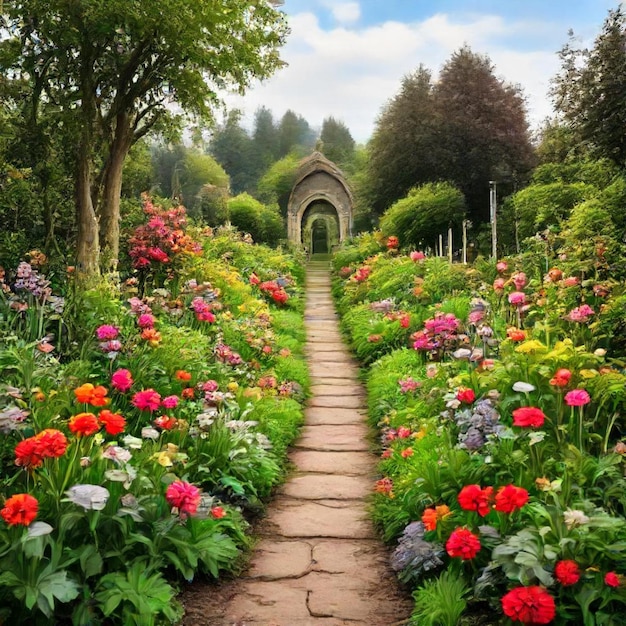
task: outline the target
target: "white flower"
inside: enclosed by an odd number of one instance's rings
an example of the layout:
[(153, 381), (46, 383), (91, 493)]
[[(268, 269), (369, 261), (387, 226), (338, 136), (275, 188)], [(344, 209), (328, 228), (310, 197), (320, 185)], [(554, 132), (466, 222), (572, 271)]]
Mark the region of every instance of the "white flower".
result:
[(512, 385), (513, 391), (527, 393), (534, 391), (537, 388), (531, 384), (522, 381), (518, 381)]
[(89, 484), (81, 484), (73, 486), (65, 492), (69, 500), (87, 510), (104, 510), (110, 494), (108, 490), (102, 486)]
[(147, 439), (157, 440), (160, 436), (160, 433), (155, 429), (151, 427), (143, 427), (141, 433), (142, 438)]
[(131, 435), (127, 435), (123, 437), (124, 445), (132, 449), (141, 449), (143, 442), (140, 438), (135, 437)]
[(128, 462), (132, 458), (130, 451), (120, 446), (110, 445), (102, 452), (102, 456), (107, 459), (112, 460), (121, 465)]
[(576, 526), (587, 524), (590, 520), (588, 516), (585, 515), (583, 511), (570, 509), (568, 508), (563, 514), (565, 525), (570, 529)]
[(459, 348), (454, 353), (453, 351), (452, 356), (457, 359), (466, 359), (470, 357), (472, 353), (473, 352), (469, 349), (464, 348)]
[(40, 521), (36, 521), (29, 525), (28, 530), (28, 538), (32, 538), (50, 534), (53, 530), (52, 526), (44, 522)]

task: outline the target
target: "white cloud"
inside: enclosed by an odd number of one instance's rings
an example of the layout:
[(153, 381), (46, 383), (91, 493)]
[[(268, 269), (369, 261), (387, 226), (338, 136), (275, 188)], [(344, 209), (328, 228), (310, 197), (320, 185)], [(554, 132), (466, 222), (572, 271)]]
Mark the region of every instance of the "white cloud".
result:
[(361, 9), (358, 2), (339, 2), (332, 0), (323, 0), (322, 5), (329, 9), (335, 20), (340, 23), (352, 23), (357, 21), (361, 15)]
[[(546, 96), (550, 79), (558, 70), (558, 60), (551, 42), (548, 49), (518, 50), (506, 42), (543, 31), (546, 25), (529, 22), (507, 23), (501, 16), (475, 15), (454, 20), (446, 14), (436, 14), (421, 22), (405, 23), (390, 21), (363, 28), (350, 28), (343, 24), (326, 30), (322, 28), (316, 15), (307, 11), (290, 17), (291, 35), (281, 55), (288, 65), (265, 83), (255, 86), (243, 99), (228, 98), (229, 105), (245, 109), (249, 121), (259, 106), (267, 106), (278, 120), (288, 108), (303, 116), (312, 126), (320, 127), (324, 119), (332, 115), (346, 124), (357, 141), (365, 141), (370, 137), (382, 106), (398, 92), (402, 77), (416, 69), (422, 63), (436, 73), (454, 51), (467, 43), (475, 52), (488, 54), (496, 67), (496, 74), (509, 82), (521, 85), (527, 97), (531, 123), (537, 124), (550, 113), (550, 106)], [(349, 6), (357, 3), (345, 3), (337, 6)]]

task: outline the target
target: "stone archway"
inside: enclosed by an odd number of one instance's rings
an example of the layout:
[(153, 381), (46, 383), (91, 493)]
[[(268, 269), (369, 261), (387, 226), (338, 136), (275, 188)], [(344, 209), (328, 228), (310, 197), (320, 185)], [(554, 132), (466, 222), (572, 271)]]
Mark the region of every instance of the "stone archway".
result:
[(296, 176), (296, 180), (289, 199), (287, 215), (288, 237), (289, 241), (297, 245), (304, 245), (312, 251), (311, 228), (316, 221), (323, 219), (327, 230), (329, 251), (334, 243), (339, 243), (351, 235), (353, 206), (353, 197), (342, 173), (336, 165), (327, 159), (319, 152), (315, 152), (301, 162)]

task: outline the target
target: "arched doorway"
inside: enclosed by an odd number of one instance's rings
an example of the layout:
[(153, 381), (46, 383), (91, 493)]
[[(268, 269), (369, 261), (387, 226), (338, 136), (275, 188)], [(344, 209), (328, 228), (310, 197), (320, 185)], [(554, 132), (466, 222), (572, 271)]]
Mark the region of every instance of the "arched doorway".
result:
[[(319, 152), (315, 152), (301, 162), (296, 176), (296, 180), (290, 196), (287, 215), (288, 225), (288, 238), (292, 243), (305, 246), (313, 253), (321, 251), (325, 239), (326, 252), (330, 252), (334, 246), (351, 235), (353, 202), (352, 194), (340, 170)], [(315, 232), (316, 246), (312, 238)]]

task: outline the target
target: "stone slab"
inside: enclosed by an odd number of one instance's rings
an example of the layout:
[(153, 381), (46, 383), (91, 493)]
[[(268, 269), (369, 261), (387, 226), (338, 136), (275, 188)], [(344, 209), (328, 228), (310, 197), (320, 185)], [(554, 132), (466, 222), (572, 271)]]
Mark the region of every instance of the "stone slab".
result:
[(319, 352), (312, 350), (307, 353), (308, 363), (312, 365), (319, 363), (326, 363), (331, 362), (334, 364), (344, 363), (353, 367), (358, 367), (357, 363), (352, 355), (346, 350), (336, 350), (334, 351), (327, 351)]
[(305, 409), (305, 420), (306, 424), (311, 426), (322, 425), (334, 425), (357, 424), (363, 424), (366, 418), (363, 413), (358, 410), (342, 408), (332, 408), (316, 406), (310, 406)]
[(295, 448), (326, 451), (367, 451), (371, 448), (367, 440), (369, 433), (367, 426), (363, 424), (347, 424), (345, 425), (318, 425), (306, 426), (302, 429), (301, 436), (295, 444)]
[(375, 475), (375, 457), (368, 452), (344, 452), (328, 451), (324, 452), (301, 449), (299, 450), (292, 450), (289, 456), (291, 462), (302, 472), (316, 472), (328, 474), (359, 475)]
[(344, 385), (324, 384), (319, 384), (317, 385), (312, 385), (310, 390), (313, 397), (322, 396), (331, 396), (335, 395), (350, 396), (356, 396), (366, 398), (366, 394), (364, 390), (359, 384), (350, 389), (346, 389)]
[(355, 384), (354, 379), (350, 378), (331, 378), (327, 377), (323, 376), (311, 376), (311, 385), (321, 385), (330, 384), (345, 387), (353, 388)]
[(254, 554), (245, 575), (248, 578), (261, 578), (265, 580), (276, 580), (288, 578), (298, 578), (307, 574), (313, 568), (312, 555), (313, 546), (309, 543), (304, 541), (274, 541), (270, 539), (263, 539), (255, 548)]
[(320, 361), (311, 363), (309, 369), (310, 376), (314, 376), (330, 378), (350, 378), (353, 385), (356, 382), (359, 372), (358, 368), (354, 365), (343, 363), (324, 362)]
[(283, 497), (277, 497), (275, 509), (268, 514), (267, 521), (275, 526), (277, 533), (287, 538), (309, 538), (316, 537), (329, 538), (370, 539), (376, 536), (368, 519), (365, 504), (353, 501), (341, 501), (325, 500), (309, 501), (287, 500)]
[(363, 396), (353, 395), (328, 395), (326, 396), (314, 396), (308, 401), (308, 406), (314, 407), (337, 408), (360, 409), (365, 408), (365, 400)]
[(322, 500), (326, 499), (349, 500), (363, 499), (372, 492), (372, 482), (369, 478), (360, 476), (329, 475), (317, 474), (300, 474), (292, 476), (278, 491), (283, 495), (304, 500)]
[(343, 351), (345, 349), (341, 339), (327, 341), (323, 338), (318, 341), (312, 341), (308, 342), (304, 349), (304, 353), (308, 355), (318, 353)]

